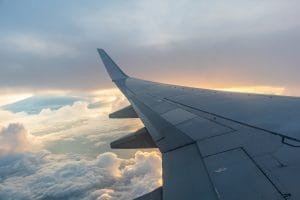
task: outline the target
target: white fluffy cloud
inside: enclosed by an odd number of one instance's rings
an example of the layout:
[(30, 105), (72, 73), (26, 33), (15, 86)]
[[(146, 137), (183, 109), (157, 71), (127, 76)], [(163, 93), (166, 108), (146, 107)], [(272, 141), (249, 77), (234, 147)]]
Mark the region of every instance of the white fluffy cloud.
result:
[(87, 160), (75, 155), (54, 155), (46, 151), (34, 154), (18, 154), (0, 157), (0, 175), (2, 184), (0, 186), (0, 199), (100, 199), (106, 200), (113, 199), (131, 199), (153, 190), (161, 185), (161, 158), (158, 152), (137, 152), (134, 158), (128, 160), (119, 158), (113, 153), (106, 153), (100, 154), (95, 160)]
[(154, 189), (161, 185), (161, 158), (158, 151), (146, 152), (140, 151), (133, 153), (133, 157), (125, 150), (119, 155), (108, 151), (108, 143), (121, 135), (138, 129), (141, 125), (140, 120), (109, 120), (107, 116), (109, 112), (125, 105), (124, 97), (114, 90), (110, 91), (100, 91), (85, 97), (71, 105), (67, 105), (57, 110), (44, 109), (40, 113), (30, 115), (24, 112), (16, 113), (0, 110), (0, 199), (81, 199), (90, 200), (97, 199), (101, 200), (130, 199), (137, 197)]
[(19, 152), (30, 151), (36, 148), (37, 148), (38, 144), (35, 140), (34, 136), (31, 135), (25, 128), (22, 124), (14, 123), (13, 123), (8, 126), (1, 129), (0, 130), (0, 155), (3, 154), (15, 152)]
[(126, 120), (109, 120), (108, 115), (109, 113), (122, 107), (128, 103), (118, 90), (114, 89), (109, 90), (104, 90), (95, 92), (84, 97), (82, 97), (83, 100), (75, 102), (73, 105), (67, 105), (57, 110), (51, 110), (48, 108), (43, 109), (39, 114), (30, 115), (24, 112), (14, 113), (0, 109), (0, 126), (8, 126), (12, 123), (16, 123), (23, 124), (38, 141), (44, 144), (50, 141), (66, 140), (70, 140), (74, 137), (79, 136), (86, 136), (86, 138), (94, 141), (100, 142), (99, 139), (108, 136), (113, 136), (116, 134), (133, 131), (137, 129), (141, 126), (141, 121), (132, 119)]

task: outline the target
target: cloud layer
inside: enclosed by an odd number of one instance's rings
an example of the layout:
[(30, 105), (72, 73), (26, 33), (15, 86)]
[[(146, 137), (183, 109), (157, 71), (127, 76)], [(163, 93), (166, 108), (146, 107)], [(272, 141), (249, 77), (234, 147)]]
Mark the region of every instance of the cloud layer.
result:
[[(151, 191), (161, 185), (161, 158), (158, 151), (120, 151), (110, 152), (109, 143), (119, 137), (140, 128), (141, 124), (140, 120), (108, 120), (108, 113), (127, 104), (122, 95), (115, 90), (106, 90), (80, 97), (78, 101), (71, 105), (65, 105), (55, 111), (45, 107), (40, 113), (33, 113), (29, 114), (25, 112), (13, 113), (9, 111), (0, 110), (0, 119), (1, 123), (0, 136), (0, 199), (16, 200), (39, 199), (99, 199), (103, 200), (116, 199), (131, 199)], [(48, 98), (35, 98), (47, 102)], [(25, 111), (28, 106), (24, 105)]]
[(95, 160), (86, 160), (74, 155), (54, 155), (46, 151), (34, 154), (17, 154), (0, 157), (0, 175), (1, 179), (0, 192), (0, 199), (94, 199), (104, 200), (115, 199), (131, 199), (146, 193), (160, 186), (161, 182), (161, 156), (156, 152), (137, 152), (134, 158), (127, 160), (118, 158), (116, 154), (112, 153), (106, 153), (100, 154)]
[(8, 127), (3, 127), (5, 128), (0, 129), (0, 155), (11, 153), (15, 153), (19, 152), (30, 151), (34, 149), (36, 149), (38, 144), (35, 141), (35, 137), (28, 133), (28, 132), (22, 124), (13, 123), (8, 125)]

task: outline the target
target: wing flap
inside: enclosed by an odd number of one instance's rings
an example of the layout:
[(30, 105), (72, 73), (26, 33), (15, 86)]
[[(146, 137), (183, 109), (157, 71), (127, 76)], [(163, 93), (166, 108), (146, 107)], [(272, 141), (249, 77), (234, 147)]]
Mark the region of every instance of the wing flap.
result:
[(116, 119), (121, 118), (138, 118), (138, 115), (137, 114), (131, 105), (130, 105), (126, 107), (114, 112), (110, 114), (109, 113), (109, 118), (118, 118)]
[(155, 143), (152, 139), (146, 128), (143, 128), (131, 134), (125, 136), (116, 140), (117, 141), (112, 142), (110, 146), (111, 146), (112, 149), (130, 149), (149, 148), (157, 148), (157, 147)]
[[(260, 199), (284, 199), (283, 195), (282, 195), (278, 189), (265, 175), (257, 166), (245, 151), (241, 148), (237, 148), (209, 156), (204, 158), (205, 163), (210, 176), (220, 199), (243, 199), (247, 200)], [(241, 184), (242, 183), (248, 187), (242, 187)]]
[(162, 187), (160, 187), (158, 188), (153, 191), (142, 196), (135, 199), (133, 200), (160, 200), (164, 199), (162, 197), (163, 190)]
[(206, 168), (196, 144), (190, 144), (178, 149), (162, 154), (163, 162), (163, 199), (172, 200), (178, 200), (187, 199), (191, 200), (196, 199), (203, 199), (216, 200), (218, 199), (217, 194), (215, 190), (206, 170)]

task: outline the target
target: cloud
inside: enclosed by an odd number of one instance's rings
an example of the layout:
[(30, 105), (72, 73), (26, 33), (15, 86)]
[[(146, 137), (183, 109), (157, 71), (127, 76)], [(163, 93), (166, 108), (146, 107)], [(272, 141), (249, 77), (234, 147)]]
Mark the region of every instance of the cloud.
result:
[(5, 156), (0, 157), (0, 176), (2, 180), (0, 187), (0, 199), (94, 199), (131, 199), (155, 189), (161, 185), (161, 156), (156, 152), (137, 152), (134, 158), (127, 160), (119, 158), (113, 153), (106, 153), (100, 154), (95, 160), (87, 160), (75, 155), (54, 155), (45, 151), (37, 154), (23, 154), (13, 155), (9, 158)]
[(1, 92), (0, 103), (0, 107), (7, 104), (22, 100), (27, 98), (33, 95), (30, 94), (28, 93), (20, 93), (20, 92), (18, 93), (14, 92), (13, 94), (5, 93), (5, 91), (0, 91)]
[(28, 133), (28, 132), (22, 124), (14, 123), (8, 125), (8, 126), (1, 129), (0, 130), (0, 155), (11, 153), (14, 153), (28, 151), (32, 151), (37, 148), (38, 145), (34, 138), (35, 137)]
[[(114, 4), (114, 3), (103, 5), (100, 8), (96, 7), (90, 9), (90, 12), (82, 16), (77, 22), (78, 27), (91, 38), (98, 38), (100, 34), (105, 36), (115, 45), (113, 39), (119, 39), (118, 41), (130, 47), (139, 46), (146, 46), (152, 48), (169, 48), (174, 44), (196, 39), (216, 40), (220, 41), (228, 37), (241, 37), (251, 34), (263, 34), (278, 31), (286, 30), (300, 24), (293, 18), (299, 14), (292, 8), (299, 3), (296, 1), (292, 1), (288, 4), (281, 1), (239, 1), (233, 0), (224, 2), (216, 1), (205, 2), (189, 1), (162, 1), (156, 0), (151, 2), (145, 1), (134, 1), (124, 4)], [(277, 23), (283, 21), (283, 16), (286, 23)]]
[[(116, 89), (98, 91), (78, 97), (80, 100), (75, 102), (71, 105), (62, 106), (58, 109), (54, 110), (47, 108), (42, 109), (39, 113), (27, 114), (26, 112), (28, 105), (46, 105), (52, 99), (58, 98), (54, 95), (44, 96), (43, 98), (33, 97), (20, 101), (21, 102), (27, 102), (27, 104), (20, 104), (18, 110), (22, 112), (13, 113), (8, 110), (0, 110), (0, 117), (2, 126), (7, 126), (11, 123), (17, 122), (26, 126), (32, 135), (41, 140), (45, 140), (45, 142), (53, 140), (66, 139), (78, 135), (91, 137), (91, 131), (95, 132), (99, 137), (99, 132), (108, 133), (112, 130), (118, 131), (116, 127), (124, 127), (129, 131), (136, 128), (138, 124), (140, 124), (139, 120), (130, 119), (128, 120), (109, 120), (108, 115), (109, 113), (122, 107), (128, 104), (123, 95)], [(23, 105), (24, 111), (21, 110)], [(32, 98), (33, 102), (30, 101)]]
[[(81, 100), (76, 102), (71, 105), (66, 105), (56, 110), (45, 108), (39, 113), (28, 114), (24, 112), (14, 113), (7, 110), (0, 110), (0, 126), (8, 127), (12, 124), (18, 124), (22, 127), (26, 127), (25, 131), (21, 132), (26, 136), (22, 143), (23, 147), (16, 150), (13, 144), (14, 140), (9, 143), (5, 140), (1, 141), (7, 143), (1, 148), (5, 148), (6, 154), (14, 152), (36, 152), (44, 149), (56, 154), (78, 153), (83, 155), (92, 159), (99, 154), (108, 151), (112, 151), (109, 146), (110, 142), (126, 134), (133, 132), (142, 127), (142, 123), (137, 119), (111, 120), (107, 117), (109, 113), (122, 107), (128, 104), (123, 95), (117, 89), (106, 90), (88, 93), (84, 96), (77, 96)], [(112, 150), (124, 158), (128, 158), (134, 155), (135, 150), (123, 151)], [(40, 100), (33, 104), (43, 105), (55, 97), (52, 93), (48, 98), (33, 98)], [(24, 107), (25, 111), (27, 107), (25, 103)], [(22, 111), (22, 105), (18, 108)]]
[(37, 56), (45, 56), (48, 58), (62, 56), (75, 56), (78, 52), (75, 48), (63, 43), (63, 42), (54, 41), (50, 39), (43, 39), (39, 36), (34, 34), (29, 34), (23, 33), (21, 34), (10, 34), (9, 36), (5, 36), (1, 38), (0, 42), (1, 46), (1, 48), (7, 51), (15, 52), (16, 51), (20, 53), (26, 53), (31, 54)]
[[(123, 151), (118, 154), (111, 152), (108, 143), (120, 136), (137, 129), (142, 125), (138, 120), (109, 120), (107, 115), (110, 111), (126, 105), (124, 98), (117, 90), (99, 91), (81, 96), (80, 100), (71, 105), (66, 105), (56, 110), (45, 108), (40, 113), (28, 114), (24, 112), (14, 113), (7, 111), (0, 110), (0, 120), (3, 127), (0, 132), (0, 199), (75, 199), (84, 199), (88, 200), (101, 199), (105, 200), (112, 199), (131, 199), (151, 191), (161, 185), (161, 157), (158, 151), (137, 152), (133, 151)], [(47, 102), (47, 98), (41, 98)], [(95, 106), (90, 107), (91, 103)]]

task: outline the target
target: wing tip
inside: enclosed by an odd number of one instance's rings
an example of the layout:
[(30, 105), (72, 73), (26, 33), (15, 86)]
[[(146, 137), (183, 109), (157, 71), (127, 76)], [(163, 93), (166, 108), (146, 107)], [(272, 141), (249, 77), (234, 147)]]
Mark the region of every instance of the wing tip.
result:
[(104, 49), (100, 48), (97, 48), (97, 50), (100, 54), (100, 52), (105, 52)]
[(101, 48), (97, 48), (97, 50), (105, 67), (111, 78), (114, 81), (121, 79), (125, 79), (129, 77), (128, 75), (123, 72), (120, 68), (110, 57), (106, 52), (105, 50)]

